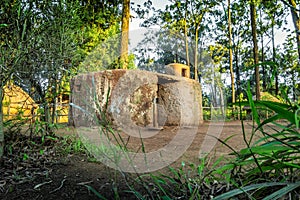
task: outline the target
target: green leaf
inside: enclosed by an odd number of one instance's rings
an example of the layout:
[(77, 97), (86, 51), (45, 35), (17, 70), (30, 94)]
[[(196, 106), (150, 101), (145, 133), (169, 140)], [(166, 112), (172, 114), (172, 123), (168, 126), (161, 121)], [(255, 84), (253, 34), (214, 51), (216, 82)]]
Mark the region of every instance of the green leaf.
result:
[(283, 162), (283, 164), (285, 164), (287, 166), (294, 168), (300, 169), (300, 165), (299, 164), (295, 164), (288, 162)]
[(181, 177), (182, 176), (178, 173), (179, 172), (174, 169), (175, 168), (169, 167), (169, 168), (170, 172), (172, 172), (176, 179), (180, 179)]
[(138, 199), (144, 199), (143, 195), (139, 193), (139, 192), (134, 189), (130, 187), (130, 190), (125, 190), (125, 192), (129, 193), (133, 193), (137, 198)]
[(245, 193), (252, 190), (260, 189), (268, 187), (278, 186), (287, 185), (287, 183), (271, 182), (265, 182), (267, 183), (253, 184), (248, 186), (242, 187), (238, 189), (235, 189), (225, 193), (214, 198), (212, 199), (215, 200), (221, 200), (228, 199), (240, 194)]
[(272, 153), (278, 151), (283, 151), (292, 150), (294, 149), (288, 146), (283, 146), (281, 143), (277, 142), (273, 141), (275, 142), (271, 142), (261, 145), (262, 146), (257, 146), (249, 148), (242, 149), (240, 152), (242, 154), (250, 154), (251, 152), (254, 153), (258, 154), (263, 155), (270, 153)]
[(268, 196), (263, 199), (264, 200), (274, 200), (278, 199), (282, 197), (286, 194), (296, 189), (296, 188), (300, 187), (300, 181), (298, 181), (298, 182), (290, 184), (289, 184), (286, 186), (275, 192)]
[(255, 132), (260, 129), (261, 129), (261, 127), (267, 124), (275, 121), (282, 118), (281, 117), (280, 115), (275, 115), (263, 121), (255, 130)]
[(262, 105), (267, 107), (277, 113), (281, 119), (285, 119), (292, 123), (292, 124), (296, 124), (295, 115), (294, 113), (286, 109), (285, 109), (287, 105), (285, 104), (278, 103), (267, 101), (258, 101), (254, 103), (257, 105)]
[(296, 128), (299, 129), (300, 123), (299, 124), (300, 118), (300, 117), (298, 113), (300, 113), (300, 109), (299, 107), (295, 113), (295, 120)]
[(161, 196), (162, 200), (171, 200), (173, 199), (168, 196), (162, 196), (162, 198)]
[(232, 164), (227, 164), (225, 165), (220, 167), (216, 169), (211, 173), (216, 174), (222, 174), (226, 171), (228, 170), (232, 170), (236, 165)]
[(171, 184), (178, 184), (178, 181), (177, 181), (173, 178), (167, 175), (163, 174), (160, 175), (170, 181)]
[(165, 190), (161, 185), (161, 183), (165, 185), (168, 185), (164, 179), (158, 176), (156, 176), (152, 174), (150, 174), (151, 179), (152, 178), (155, 183), (155, 184), (159, 189), (165, 196), (163, 197), (167, 198), (168, 196), (168, 194)]

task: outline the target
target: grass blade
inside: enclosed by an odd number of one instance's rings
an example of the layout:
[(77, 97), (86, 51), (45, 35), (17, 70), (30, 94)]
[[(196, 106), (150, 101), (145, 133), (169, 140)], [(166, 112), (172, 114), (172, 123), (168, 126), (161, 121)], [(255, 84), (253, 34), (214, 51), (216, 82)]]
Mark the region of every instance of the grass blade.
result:
[(273, 182), (267, 183), (269, 182), (265, 183), (255, 184), (239, 188), (240, 189), (235, 189), (218, 196), (212, 199), (215, 200), (222, 200), (231, 198), (240, 194), (245, 193), (252, 190), (260, 189), (268, 187), (278, 186), (287, 185), (286, 183)]
[(98, 198), (104, 200), (108, 200), (98, 192), (92, 187), (88, 185), (84, 185), (87, 189), (95, 194)]
[(251, 83), (248, 83), (248, 87), (247, 91), (246, 91), (250, 107), (252, 112), (253, 118), (257, 124), (258, 125), (260, 125), (260, 121), (258, 113), (256, 107), (252, 98), (253, 97), (251, 93), (250, 84)]
[(262, 105), (272, 110), (278, 114), (282, 119), (286, 119), (287, 120), (293, 124), (296, 124), (295, 115), (295, 114), (287, 109), (284, 109), (283, 105), (285, 104), (276, 103), (268, 101), (259, 101), (254, 103), (256, 103), (256, 105)]
[(263, 121), (255, 130), (255, 132), (258, 130), (260, 130), (262, 126), (266, 125), (267, 124), (275, 121), (282, 118), (281, 117), (281, 116), (277, 114), (278, 115), (275, 115)]
[(263, 199), (264, 200), (274, 200), (278, 199), (282, 197), (288, 193), (294, 190), (299, 187), (300, 187), (300, 181), (295, 183), (289, 184), (286, 186), (275, 192), (268, 196)]

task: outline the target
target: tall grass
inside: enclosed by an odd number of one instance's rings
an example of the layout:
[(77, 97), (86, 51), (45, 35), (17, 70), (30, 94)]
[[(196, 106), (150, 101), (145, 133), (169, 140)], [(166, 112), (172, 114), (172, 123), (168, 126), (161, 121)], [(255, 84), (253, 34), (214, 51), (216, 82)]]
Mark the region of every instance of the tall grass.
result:
[[(228, 199), (240, 195), (240, 197), (251, 199), (277, 199), (281, 198), (300, 199), (300, 156), (299, 105), (290, 102), (286, 104), (267, 101), (253, 101), (252, 96), (248, 88), (248, 102), (251, 108), (254, 121), (254, 129), (250, 137), (246, 137), (245, 131), (243, 131), (244, 139), (247, 147), (240, 150), (234, 160), (219, 169), (220, 171), (230, 169), (230, 184), (236, 188), (214, 198), (215, 199)], [(258, 114), (259, 109), (267, 110), (276, 114), (265, 120), (261, 120)], [(262, 135), (256, 140), (252, 140), (256, 135)]]
[[(300, 109), (299, 105), (290, 103), (285, 104), (267, 101), (253, 101), (250, 89), (247, 90), (248, 100), (247, 105), (251, 107), (253, 122), (253, 130), (250, 134), (245, 132), (244, 127), (242, 132), (246, 148), (236, 151), (225, 141), (221, 142), (233, 150), (234, 159), (220, 166), (221, 157), (212, 165), (208, 166), (204, 159), (198, 164), (191, 164), (187, 167), (184, 162), (180, 168), (170, 168), (168, 173), (143, 175), (147, 177), (147, 184), (151, 186), (152, 197), (155, 199), (214, 199), (218, 200), (225, 199), (300, 199), (300, 134), (299, 129), (300, 113)], [(264, 110), (274, 114), (263, 121), (259, 115), (259, 110)], [(242, 120), (242, 128), (245, 124)], [(141, 199), (147, 199), (144, 195)]]

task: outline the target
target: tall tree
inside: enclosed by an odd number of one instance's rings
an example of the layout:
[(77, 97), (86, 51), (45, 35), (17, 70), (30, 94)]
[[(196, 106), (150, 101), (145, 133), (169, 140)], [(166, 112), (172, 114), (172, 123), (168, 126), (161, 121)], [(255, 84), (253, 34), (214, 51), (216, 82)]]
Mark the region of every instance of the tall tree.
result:
[[(224, 14), (216, 15), (220, 17), (216, 24), (216, 31), (217, 33), (215, 37), (219, 44), (226, 46), (228, 50), (227, 59), (223, 60), (226, 62), (225, 68), (229, 70), (230, 75), (231, 79), (231, 87), (233, 87), (232, 83), (237, 83), (233, 85), (236, 86), (238, 96), (241, 92), (240, 88), (242, 73), (242, 66), (247, 66), (242, 62), (250, 60), (249, 53), (246, 54), (244, 53), (249, 46), (251, 46), (247, 44), (251, 41), (249, 39), (251, 37), (248, 26), (250, 25), (249, 20), (244, 20), (249, 17), (248, 15), (249, 11), (248, 6), (245, 1), (231, 1), (229, 6), (225, 7), (225, 3), (223, 4), (224, 8)], [(232, 68), (231, 70), (230, 61), (232, 59)], [(225, 19), (228, 23), (226, 25), (224, 22)], [(231, 59), (230, 52), (232, 50), (232, 57)], [(232, 78), (234, 78), (234, 82), (232, 82)], [(231, 92), (231, 97), (233, 94)]]
[(188, 31), (187, 23), (188, 11), (188, 5), (187, 1), (189, 0), (186, 0), (185, 8), (184, 17), (184, 30), (185, 44), (186, 60), (186, 64), (189, 68), (190, 66), (189, 50), (189, 46)]
[[(271, 40), (271, 44), (269, 55), (272, 55), (271, 58), (268, 58), (268, 52), (261, 52), (266, 55), (266, 61), (271, 60), (273, 63), (269, 70), (263, 64), (263, 71), (265, 72), (263, 75), (263, 86), (265, 91), (269, 91), (277, 96), (279, 93), (279, 70), (277, 63), (276, 55), (280, 52), (277, 52), (275, 41), (275, 31), (281, 28), (288, 13), (284, 8), (283, 4), (280, 1), (276, 0), (274, 1), (262, 1), (260, 10), (261, 14), (261, 21), (260, 25), (262, 26), (260, 31), (262, 35), (264, 35)], [(264, 46), (262, 43), (262, 47), (266, 46), (268, 51), (268, 46), (264, 44)], [(263, 44), (263, 40), (266, 40), (266, 38), (262, 38), (261, 39)], [(272, 77), (274, 77), (275, 81), (272, 81)]]
[(280, 53), (279, 59), (279, 65), (282, 66), (282, 71), (280, 71), (280, 75), (284, 77), (284, 84), (282, 85), (285, 90), (285, 91), (288, 95), (292, 97), (292, 100), (296, 102), (298, 97), (299, 100), (299, 92), (298, 95), (296, 90), (300, 88), (300, 69), (298, 59), (298, 52), (294, 45), (296, 41), (297, 40), (293, 37), (285, 39), (287, 40), (283, 44), (283, 48)]
[(231, 4), (230, 0), (228, 0), (228, 12), (227, 10), (228, 18), (228, 32), (229, 48), (229, 65), (231, 80), (231, 89), (232, 103), (235, 103), (235, 82), (233, 66), (233, 58), (232, 47), (233, 49), (232, 40), (232, 35), (231, 18), (231, 9), (230, 4)]
[(288, 0), (290, 5), (291, 15), (292, 13), (293, 22), (295, 29), (296, 36), (297, 42), (298, 58), (300, 61), (300, 12), (297, 8), (297, 4), (295, 0)]
[(125, 69), (129, 68), (128, 67), (128, 54), (129, 36), (129, 29), (130, 11), (130, 0), (123, 0), (122, 18), (121, 33), (121, 45), (120, 54), (121, 60), (120, 58), (122, 68)]
[(208, 12), (211, 12), (212, 8), (216, 6), (219, 3), (216, 1), (192, 1), (190, 2), (191, 14), (191, 19), (190, 19), (192, 24), (191, 25), (194, 29), (192, 33), (193, 33), (195, 46), (194, 51), (194, 78), (196, 81), (200, 81), (198, 79), (198, 67), (199, 63), (198, 59), (199, 53), (198, 55), (199, 49), (199, 45), (198, 47), (199, 39), (199, 34), (201, 31), (200, 29), (203, 22), (203, 20), (205, 16)]
[(260, 100), (260, 78), (259, 67), (258, 62), (259, 64), (258, 49), (257, 33), (256, 16), (256, 2), (255, 0), (251, 0), (250, 5), (250, 10), (251, 26), (252, 32), (253, 50), (253, 54), (255, 69), (255, 82), (256, 100)]
[[(247, 66), (247, 62), (250, 58), (249, 53), (244, 53), (250, 45), (251, 39), (251, 33), (249, 30), (250, 20), (245, 20), (249, 18), (249, 8), (247, 2), (243, 1), (231, 1), (223, 2), (223, 12), (219, 12), (214, 15), (216, 22), (215, 24), (216, 26), (214, 31), (215, 35), (214, 37), (218, 44), (222, 45), (227, 52), (223, 55), (225, 59), (222, 59), (220, 63), (222, 65), (221, 72), (228, 72), (230, 77), (231, 92), (230, 99), (231, 102), (235, 102), (236, 97), (236, 93), (240, 94), (241, 90), (241, 79), (243, 70), (243, 66)], [(224, 23), (225, 20), (228, 23)]]

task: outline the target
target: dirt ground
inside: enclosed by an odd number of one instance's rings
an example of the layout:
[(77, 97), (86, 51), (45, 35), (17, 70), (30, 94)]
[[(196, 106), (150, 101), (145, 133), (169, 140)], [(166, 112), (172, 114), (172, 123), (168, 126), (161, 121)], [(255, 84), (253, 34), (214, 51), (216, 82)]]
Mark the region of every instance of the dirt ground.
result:
[[(96, 195), (88, 189), (89, 185), (102, 195), (108, 199), (112, 199), (116, 198), (111, 188), (118, 188), (119, 193), (123, 195), (119, 199), (135, 199), (132, 194), (119, 191), (128, 190), (128, 185), (133, 184), (132, 180), (125, 180), (120, 173), (98, 162), (91, 162), (89, 158), (84, 154), (74, 154), (60, 155), (53, 149), (50, 143), (41, 157), (37, 155), (35, 159), (31, 159), (31, 155), (23, 154), (23, 162), (18, 158), (12, 157), (13, 153), (7, 153), (4, 157), (4, 162), (3, 166), (0, 170), (0, 199), (8, 200), (13, 199), (57, 199), (98, 199)], [(232, 136), (227, 143), (237, 150), (245, 146), (243, 140), (241, 121), (232, 121), (223, 123), (214, 123), (206, 122), (199, 126), (197, 133), (191, 145), (179, 159), (170, 165), (175, 167), (180, 165), (182, 161), (197, 163), (199, 159), (200, 148), (204, 151), (209, 150), (211, 161), (223, 155), (227, 155), (231, 150), (218, 142), (210, 151), (210, 146), (204, 145), (214, 143), (213, 138), (205, 135), (212, 134), (216, 134), (221, 140), (225, 140)], [(146, 139), (144, 142), (145, 151), (151, 151), (161, 148), (172, 140), (177, 131), (176, 127), (165, 127), (164, 130), (153, 138)], [(252, 122), (248, 121), (244, 122), (246, 134), (250, 134), (252, 130)], [(140, 140), (129, 140), (128, 145), (137, 148), (140, 144)], [(66, 129), (62, 129), (59, 134), (74, 134), (74, 130)], [(166, 168), (159, 170), (166, 173)], [(19, 143), (13, 143), (17, 147)], [(215, 133), (220, 131), (220, 135)]]

